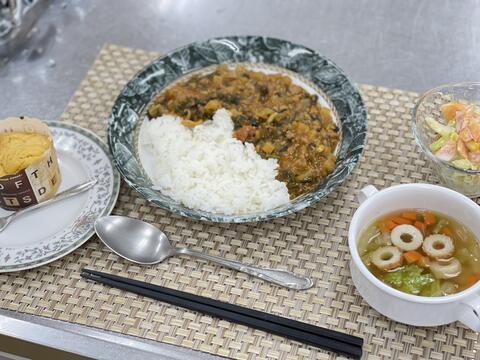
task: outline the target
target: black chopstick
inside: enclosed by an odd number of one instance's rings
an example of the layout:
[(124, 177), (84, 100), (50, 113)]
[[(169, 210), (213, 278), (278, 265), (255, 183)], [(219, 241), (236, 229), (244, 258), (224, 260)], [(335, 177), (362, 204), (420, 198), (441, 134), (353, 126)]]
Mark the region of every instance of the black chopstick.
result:
[(322, 328), (258, 311), (180, 291), (96, 271), (87, 269), (83, 269), (81, 276), (107, 285), (132, 292), (165, 302), (192, 310), (204, 313), (227, 320), (286, 337), (294, 340), (348, 355), (357, 358), (361, 357), (363, 340), (357, 337), (327, 329)]
[(83, 269), (84, 272), (107, 278), (124, 283), (163, 292), (170, 295), (183, 298), (215, 307), (221, 306), (222, 308), (232, 312), (240, 313), (251, 317), (269, 321), (275, 323), (300, 330), (306, 332), (310, 332), (314, 334), (351, 344), (361, 346), (363, 345), (363, 339), (354, 336), (304, 323), (259, 311), (247, 308), (192, 294), (143, 282), (136, 280), (88, 269)]

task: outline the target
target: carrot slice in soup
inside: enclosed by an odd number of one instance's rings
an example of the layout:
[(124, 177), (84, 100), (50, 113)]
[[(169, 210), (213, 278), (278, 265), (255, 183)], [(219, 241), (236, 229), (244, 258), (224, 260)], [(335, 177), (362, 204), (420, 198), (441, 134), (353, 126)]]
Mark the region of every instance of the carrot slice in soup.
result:
[(473, 274), (471, 275), (470, 275), (466, 278), (464, 283), (467, 287), (471, 286), (477, 282), (480, 278), (480, 274)]
[(423, 257), (422, 254), (414, 250), (412, 251), (408, 251), (403, 253), (403, 256), (405, 260), (408, 264), (414, 263), (418, 261)]
[(390, 231), (385, 221), (380, 221), (377, 224), (377, 226), (380, 230), (383, 234), (384, 233), (389, 232)]
[(410, 226), (413, 222), (411, 220), (403, 218), (404, 217), (398, 216), (392, 216), (391, 219), (394, 223), (401, 225), (402, 224), (410, 224)]
[(419, 221), (415, 221), (414, 226), (419, 230), (425, 235), (426, 230), (426, 226), (423, 222)]
[(446, 227), (443, 227), (440, 231), (441, 234), (451, 237), (453, 236), (453, 234), (450, 228), (445, 226)]
[(433, 214), (429, 212), (425, 212), (424, 215), (424, 221), (427, 226), (430, 225), (434, 224), (436, 221), (436, 216)]
[(417, 216), (415, 212), (413, 211), (406, 211), (402, 213), (402, 217), (407, 219), (415, 221), (416, 219), (417, 221)]
[(394, 230), (393, 229), (397, 226), (399, 225), (391, 220), (387, 220), (386, 223), (386, 227), (387, 225), (388, 231)]

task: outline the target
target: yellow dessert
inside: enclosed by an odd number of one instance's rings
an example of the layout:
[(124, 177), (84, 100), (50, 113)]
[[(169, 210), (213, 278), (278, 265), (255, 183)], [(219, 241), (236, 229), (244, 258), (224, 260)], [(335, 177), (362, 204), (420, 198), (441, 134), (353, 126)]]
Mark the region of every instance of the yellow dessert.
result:
[(0, 133), (0, 177), (13, 174), (28, 167), (40, 158), (51, 145), (51, 139), (45, 135), (37, 133), (13, 132), (7, 132), (5, 133)]

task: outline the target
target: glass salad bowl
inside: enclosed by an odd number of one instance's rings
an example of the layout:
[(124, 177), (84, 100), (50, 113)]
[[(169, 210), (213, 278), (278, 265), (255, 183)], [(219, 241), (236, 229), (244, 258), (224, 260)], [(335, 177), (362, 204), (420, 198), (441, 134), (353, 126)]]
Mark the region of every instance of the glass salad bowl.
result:
[[(432, 128), (432, 122), (435, 122), (434, 126), (439, 123), (441, 127), (449, 124), (442, 114), (441, 107), (446, 104), (452, 102), (457, 102), (466, 104), (479, 105), (480, 95), (480, 82), (465, 82), (456, 84), (444, 85), (430, 90), (422, 95), (418, 100), (413, 110), (412, 117), (412, 123), (414, 136), (417, 143), (429, 161), (429, 163), (442, 184), (452, 189), (471, 197), (480, 197), (480, 166), (469, 167), (465, 166), (466, 161), (457, 157), (450, 161), (443, 160), (433, 153), (432, 150), (437, 151), (438, 138), (437, 133)], [(449, 137), (455, 141), (458, 135), (456, 131)], [(452, 121), (451, 125), (455, 130), (455, 125)]]

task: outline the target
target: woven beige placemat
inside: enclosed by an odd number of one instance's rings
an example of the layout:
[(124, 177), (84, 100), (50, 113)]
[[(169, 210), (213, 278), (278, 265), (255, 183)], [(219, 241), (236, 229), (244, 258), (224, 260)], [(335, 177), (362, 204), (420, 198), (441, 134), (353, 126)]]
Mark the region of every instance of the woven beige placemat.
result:
[[(381, 188), (400, 183), (435, 181), (413, 141), (410, 129), (410, 112), (417, 93), (363, 85), (361, 89), (369, 114), (369, 132), (367, 145), (359, 164), (345, 183), (321, 202), (293, 215), (281, 219), (248, 225), (209, 224), (191, 221), (150, 205), (124, 184), (114, 213), (138, 218), (154, 223), (168, 234), (174, 244), (259, 265), (291, 270), (313, 277), (316, 286), (308, 291), (289, 291), (233, 271), (198, 260), (185, 257), (172, 258), (159, 265), (141, 267), (123, 260), (109, 251), (94, 237), (78, 250), (60, 260), (33, 270), (0, 275), (0, 307), (6, 309), (87, 325), (239, 359), (330, 359), (334, 354), (276, 336), (86, 281), (80, 278), (80, 269), (84, 267), (106, 271), (237, 304), (363, 337), (365, 357), (373, 359), (478, 359), (479, 336), (458, 323), (434, 328), (413, 327), (390, 321), (368, 306), (358, 294), (349, 277), (347, 235), (349, 221), (357, 206), (355, 193), (369, 183)], [(114, 100), (123, 86), (140, 68), (159, 54), (108, 45), (102, 50), (66, 109), (61, 119), (90, 129), (105, 139), (107, 118)]]

